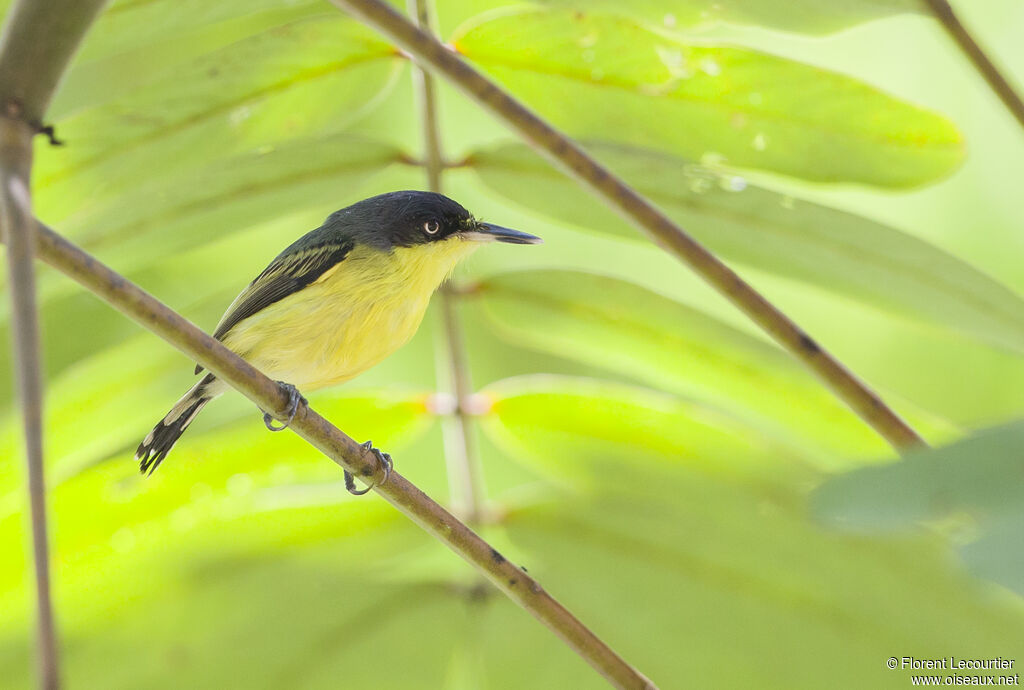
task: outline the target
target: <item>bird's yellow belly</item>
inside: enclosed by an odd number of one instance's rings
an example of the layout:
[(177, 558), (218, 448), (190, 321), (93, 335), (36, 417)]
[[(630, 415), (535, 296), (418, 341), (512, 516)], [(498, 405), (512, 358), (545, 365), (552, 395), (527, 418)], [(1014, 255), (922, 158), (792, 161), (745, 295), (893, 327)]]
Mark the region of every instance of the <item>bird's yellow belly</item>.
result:
[(460, 243), (441, 256), (405, 255), (406, 250), (399, 249), (389, 254), (374, 253), (350, 255), (319, 281), (271, 305), (241, 322), (224, 337), (224, 343), (270, 377), (290, 383), (303, 390), (311, 390), (347, 381), (382, 361), (409, 340), (419, 327), (431, 295), (460, 257), (472, 248), (470, 243)]

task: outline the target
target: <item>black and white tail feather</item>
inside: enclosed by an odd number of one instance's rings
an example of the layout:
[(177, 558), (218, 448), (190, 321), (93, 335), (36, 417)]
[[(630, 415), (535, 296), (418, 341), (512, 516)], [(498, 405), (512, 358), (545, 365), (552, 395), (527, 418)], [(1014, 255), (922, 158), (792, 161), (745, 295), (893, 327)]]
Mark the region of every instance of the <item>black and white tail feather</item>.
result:
[(224, 391), (224, 386), (211, 374), (207, 374), (175, 404), (167, 414), (149, 433), (138, 447), (135, 457), (140, 463), (140, 472), (151, 474), (167, 455), (180, 437), (204, 407), (208, 403)]

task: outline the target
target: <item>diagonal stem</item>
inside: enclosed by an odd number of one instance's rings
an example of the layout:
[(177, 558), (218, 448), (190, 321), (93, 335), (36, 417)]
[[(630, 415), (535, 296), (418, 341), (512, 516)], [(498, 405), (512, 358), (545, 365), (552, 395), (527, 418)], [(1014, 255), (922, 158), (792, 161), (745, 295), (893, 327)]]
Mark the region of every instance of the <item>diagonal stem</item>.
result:
[(41, 361), (38, 316), (35, 289), (33, 220), (28, 185), (31, 166), (33, 128), (24, 122), (9, 118), (0, 118), (0, 222), (7, 247), (7, 260), (12, 313), (13, 358), (19, 399), (22, 409), (35, 581), (36, 607), (36, 660), (39, 686), (47, 690), (58, 688), (60, 683), (58, 655), (51, 593), (45, 485), (43, 462), (43, 439)]
[[(537, 581), (498, 552), (474, 532), (394, 470), (387, 480), (377, 458), (309, 407), (302, 406), (288, 427), (349, 472), (375, 484), (374, 491), (472, 565), (502, 592), (541, 621), (576, 652), (616, 686), (624, 688), (654, 688), (652, 684), (542, 588)], [(86, 287), (129, 317), (160, 336), (277, 418), (287, 417), (288, 396), (280, 387), (257, 369), (158, 300), (42, 224), (36, 226), (37, 256)]]
[(375, 28), (416, 59), (420, 64), (450, 81), (547, 157), (561, 170), (575, 179), (647, 234), (652, 240), (682, 260), (823, 380), (839, 398), (899, 451), (926, 444), (923, 439), (874, 392), (782, 312), (645, 198), (591, 157), (579, 146), (427, 33), (421, 30), (381, 0), (331, 0), (337, 5)]
[(1011, 85), (962, 23), (947, 0), (925, 0), (934, 15), (988, 84), (992, 90), (1002, 101), (1005, 106), (1023, 127), (1024, 125), (1024, 102)]
[[(452, 506), (471, 524), (478, 523), (482, 517), (483, 493), (482, 472), (473, 439), (467, 409), (472, 390), (471, 378), (465, 351), (463, 333), (458, 310), (458, 293), (446, 283), (440, 291), (439, 302), (442, 318), (447, 362), (438, 368), (448, 372), (455, 398), (455, 412), (443, 419), (446, 458)], [(424, 145), (424, 164), (429, 191), (442, 193), (443, 161), (435, 86), (432, 75), (413, 64), (413, 82), (419, 104)], [(409, 0), (408, 11), (422, 30), (430, 31), (430, 14), (428, 0)]]

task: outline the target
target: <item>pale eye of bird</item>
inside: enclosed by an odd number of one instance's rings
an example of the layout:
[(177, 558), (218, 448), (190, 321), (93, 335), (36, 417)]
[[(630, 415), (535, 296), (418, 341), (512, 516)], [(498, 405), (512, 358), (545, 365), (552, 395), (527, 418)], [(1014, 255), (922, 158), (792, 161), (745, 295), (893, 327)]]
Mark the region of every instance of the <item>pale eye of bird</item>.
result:
[(427, 234), (432, 235), (436, 234), (440, 228), (439, 222), (436, 220), (429, 220), (424, 223), (424, 229)]

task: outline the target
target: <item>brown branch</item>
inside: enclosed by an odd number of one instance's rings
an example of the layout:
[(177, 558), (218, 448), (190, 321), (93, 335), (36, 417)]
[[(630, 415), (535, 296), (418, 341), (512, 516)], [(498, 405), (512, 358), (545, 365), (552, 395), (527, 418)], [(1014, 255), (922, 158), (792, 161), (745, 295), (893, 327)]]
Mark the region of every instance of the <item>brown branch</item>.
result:
[(559, 168), (582, 184), (643, 231), (655, 242), (682, 260), (815, 373), (855, 412), (899, 451), (925, 444), (921, 437), (871, 390), (796, 324), (733, 271), (637, 192), (590, 156), (580, 147), (429, 34), (420, 30), (399, 13), (379, 0), (331, 0), (337, 5), (374, 27), (426, 68), (446, 78), (551, 160)]
[(0, 117), (0, 222), (7, 247), (7, 262), (10, 288), (13, 350), (18, 395), (22, 409), (28, 494), (30, 507), (36, 602), (36, 657), (39, 686), (48, 690), (59, 687), (59, 665), (51, 594), (43, 452), (42, 390), (38, 315), (35, 290), (33, 221), (28, 184), (31, 167), (33, 128), (24, 122)]
[(932, 12), (995, 93), (1002, 101), (1005, 106), (1023, 127), (1024, 125), (1024, 102), (1001, 72), (994, 64), (958, 18), (947, 0), (925, 0)]
[[(506, 559), (470, 529), (394, 470), (385, 484), (383, 470), (373, 455), (309, 407), (302, 406), (288, 427), (345, 469), (375, 484), (375, 491), (390, 503), (476, 568), (500, 590), (546, 625), (595, 668), (619, 687), (654, 688), (652, 684), (626, 662), (542, 588), (538, 582)], [(160, 336), (242, 393), (262, 409), (283, 419), (288, 404), (287, 395), (272, 381), (244, 360), (140, 288), (84, 252), (41, 223), (37, 228), (37, 253), (40, 258), (77, 281), (134, 320)]]
[[(443, 418), (445, 455), (452, 507), (470, 524), (477, 524), (482, 517), (483, 493), (482, 472), (471, 433), (470, 421), (466, 412), (472, 388), (468, 364), (465, 353), (463, 333), (458, 311), (458, 293), (447, 282), (440, 291), (439, 299), (447, 358), (447, 365), (438, 367), (448, 372), (456, 401), (454, 413)], [(420, 112), (424, 146), (424, 165), (429, 191), (442, 193), (442, 175), (444, 168), (435, 86), (432, 75), (414, 64), (413, 79)], [(430, 16), (428, 0), (408, 0), (408, 12), (423, 30), (430, 31)]]
[(32, 139), (36, 133), (46, 133), (53, 145), (59, 143), (52, 128), (42, 125), (43, 114), (70, 59), (105, 0), (15, 0), (8, 12), (0, 41), (0, 222), (6, 242), (12, 312), (13, 359), (23, 418), (35, 578), (37, 627), (36, 651), (39, 686), (48, 690), (60, 687), (59, 661), (51, 593), (43, 452), (41, 357), (33, 255), (35, 222), (32, 213), (29, 187), (32, 162)]

